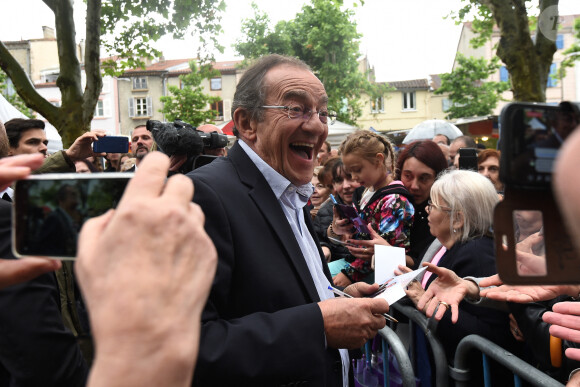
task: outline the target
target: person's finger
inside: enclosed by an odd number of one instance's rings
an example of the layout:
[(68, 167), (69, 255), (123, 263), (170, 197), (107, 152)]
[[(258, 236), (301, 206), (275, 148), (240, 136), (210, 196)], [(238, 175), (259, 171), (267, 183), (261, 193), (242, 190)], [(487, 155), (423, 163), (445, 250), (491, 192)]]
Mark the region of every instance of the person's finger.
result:
[(445, 305), (444, 305), (440, 302), (438, 302), (438, 303), (435, 315), (435, 319), (437, 320), (441, 320), (443, 317), (447, 309)]
[[(102, 235), (106, 227), (110, 222), (114, 214), (115, 210), (111, 209), (104, 214), (90, 219), (84, 223), (79, 234), (78, 251), (79, 252), (78, 256), (79, 258), (75, 267), (84, 266), (83, 257), (85, 251), (89, 253), (95, 251), (101, 247), (100, 240), (97, 236)], [(91, 257), (91, 254), (87, 255)]]
[(1, 288), (28, 281), (42, 274), (57, 270), (61, 267), (61, 262), (57, 260), (32, 257), (28, 257), (15, 260), (0, 259), (0, 288)]
[(192, 180), (184, 175), (178, 174), (170, 177), (167, 181), (162, 196), (170, 201), (174, 201), (178, 203), (181, 203), (186, 205), (190, 203), (193, 197), (194, 191), (194, 186)]
[(503, 283), (500, 278), (498, 274), (482, 279), (479, 284), (480, 288), (503, 285)]
[(453, 324), (457, 323), (458, 319), (459, 309), (457, 304), (452, 304), (451, 307), (452, 318), (452, 322)]
[(553, 336), (566, 340), (572, 341), (576, 343), (580, 343), (580, 331), (578, 330), (560, 326), (558, 325), (551, 325), (549, 329), (549, 333)]
[(370, 299), (370, 309), (372, 314), (378, 314), (387, 313), (389, 310), (389, 305), (387, 301), (385, 299), (381, 298), (372, 298), (374, 299)]
[(556, 325), (576, 330), (580, 330), (580, 317), (571, 315), (551, 312), (545, 312), (543, 316), (543, 321), (547, 323)]
[(566, 301), (568, 302), (560, 302), (555, 304), (552, 309), (554, 312), (572, 315), (580, 316), (580, 303), (578, 302)]
[(424, 262), (426, 263), (423, 263), (423, 266), (428, 268), (426, 270), (431, 272), (439, 277), (443, 275), (445, 272), (446, 271), (442, 268), (438, 266), (428, 262)]
[(565, 355), (570, 359), (578, 361), (580, 361), (580, 349), (578, 348), (567, 348), (565, 351)]
[(149, 197), (154, 198), (160, 196), (163, 189), (169, 165), (169, 158), (165, 155), (159, 152), (152, 152), (145, 157), (140, 164), (134, 176), (128, 184), (120, 203), (120, 205), (126, 200), (130, 201), (137, 197)]
[(5, 166), (9, 166), (14, 167), (21, 166), (30, 167), (31, 169), (35, 169), (41, 166), (44, 161), (44, 155), (39, 153), (33, 154), (25, 154), (7, 157), (0, 159), (0, 167)]

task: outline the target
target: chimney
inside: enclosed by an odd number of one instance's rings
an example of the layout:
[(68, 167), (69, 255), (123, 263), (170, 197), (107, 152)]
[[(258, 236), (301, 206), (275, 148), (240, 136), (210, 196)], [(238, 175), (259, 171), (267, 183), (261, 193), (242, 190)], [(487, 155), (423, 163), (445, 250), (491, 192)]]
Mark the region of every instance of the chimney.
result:
[(46, 39), (54, 39), (56, 38), (54, 29), (50, 27), (46, 26), (44, 26), (42, 27), (43, 31), (43, 38)]

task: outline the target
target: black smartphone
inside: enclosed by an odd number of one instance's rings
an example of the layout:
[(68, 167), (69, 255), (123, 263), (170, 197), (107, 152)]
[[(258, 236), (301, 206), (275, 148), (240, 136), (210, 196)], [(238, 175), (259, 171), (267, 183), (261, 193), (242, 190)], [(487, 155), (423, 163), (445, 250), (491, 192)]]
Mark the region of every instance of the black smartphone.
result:
[[(505, 184), (504, 199), (495, 207), (494, 218), (494, 237), (496, 249), (496, 263), (499, 275), (505, 283), (521, 285), (536, 284), (558, 284), (577, 283), (580, 276), (580, 257), (575, 251), (552, 190), (552, 172), (561, 145), (580, 123), (580, 107), (578, 103), (564, 101), (557, 105), (518, 102), (506, 105), (500, 114), (500, 180)], [(525, 240), (531, 247), (531, 252), (520, 248)]]
[(478, 170), (477, 153), (476, 148), (459, 148), (459, 169), (476, 171)]
[(127, 153), (129, 149), (129, 139), (124, 136), (106, 136), (98, 138), (93, 144), (93, 151), (96, 153)]
[(76, 257), (78, 235), (83, 224), (90, 218), (101, 215), (118, 204), (133, 173), (99, 173), (85, 174), (68, 173), (64, 174), (53, 174), (35, 175), (23, 180), (17, 181), (14, 188), (13, 204), (13, 225), (12, 229), (13, 251), (16, 257), (31, 256), (41, 256), (59, 259), (72, 259)]

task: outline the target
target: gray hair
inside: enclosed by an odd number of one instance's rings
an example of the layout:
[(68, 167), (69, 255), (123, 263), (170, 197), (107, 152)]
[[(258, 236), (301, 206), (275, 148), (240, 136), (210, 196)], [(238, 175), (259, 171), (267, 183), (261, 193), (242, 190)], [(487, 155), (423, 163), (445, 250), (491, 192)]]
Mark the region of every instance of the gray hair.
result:
[[(234, 117), (234, 113), (236, 109), (241, 108), (247, 111), (252, 119), (263, 120), (263, 110), (261, 106), (265, 105), (267, 94), (267, 90), (264, 81), (265, 76), (268, 71), (277, 66), (286, 65), (307, 70), (312, 72), (311, 68), (304, 62), (297, 58), (275, 54), (272, 54), (261, 57), (248, 68), (241, 77), (236, 89), (231, 109), (231, 116)], [(237, 136), (237, 128), (234, 127), (233, 133)]]
[(498, 196), (494, 187), (490, 180), (477, 172), (465, 170), (454, 170), (442, 172), (434, 183), (431, 189), (431, 198), (438, 202), (442, 200), (451, 208), (450, 219), (450, 232), (453, 232), (453, 220), (463, 215), (463, 226), (460, 231), (460, 236), (459, 241), (464, 242), (470, 239), (483, 236), (489, 232), (493, 224), (493, 215), (494, 209), (499, 200)]

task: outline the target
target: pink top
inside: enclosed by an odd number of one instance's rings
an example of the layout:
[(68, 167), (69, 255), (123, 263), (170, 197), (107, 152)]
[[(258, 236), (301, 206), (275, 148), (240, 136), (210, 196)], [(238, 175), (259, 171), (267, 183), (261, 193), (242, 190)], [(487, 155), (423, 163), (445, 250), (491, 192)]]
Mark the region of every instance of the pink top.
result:
[[(441, 258), (445, 253), (447, 250), (445, 246), (441, 246), (441, 247), (435, 255), (431, 261), (432, 264), (437, 265)], [(423, 289), (426, 289), (426, 286), (428, 281), (430, 277), (433, 273), (428, 271), (426, 271), (421, 283)]]

